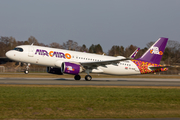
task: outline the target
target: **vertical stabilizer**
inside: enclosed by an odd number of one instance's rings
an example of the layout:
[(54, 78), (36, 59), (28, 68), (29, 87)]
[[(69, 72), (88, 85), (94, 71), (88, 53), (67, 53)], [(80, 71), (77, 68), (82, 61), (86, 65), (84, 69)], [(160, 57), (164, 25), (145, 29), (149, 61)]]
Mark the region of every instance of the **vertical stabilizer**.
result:
[(143, 54), (138, 60), (149, 62), (157, 64), (159, 64), (161, 60), (163, 54), (168, 40), (168, 38), (164, 38), (162, 37), (158, 39), (146, 52), (146, 53)]

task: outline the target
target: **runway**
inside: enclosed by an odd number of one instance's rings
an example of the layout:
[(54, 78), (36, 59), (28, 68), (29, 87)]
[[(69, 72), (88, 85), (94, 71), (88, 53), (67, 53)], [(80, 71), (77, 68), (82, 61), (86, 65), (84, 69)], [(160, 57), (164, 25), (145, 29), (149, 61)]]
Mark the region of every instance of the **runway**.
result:
[(180, 86), (180, 79), (159, 79), (137, 78), (93, 78), (93, 80), (89, 81), (85, 81), (84, 79), (77, 81), (76, 81), (72, 78), (0, 78), (0, 84), (9, 84), (14, 85), (18, 84), (22, 85), (83, 85), (100, 86)]

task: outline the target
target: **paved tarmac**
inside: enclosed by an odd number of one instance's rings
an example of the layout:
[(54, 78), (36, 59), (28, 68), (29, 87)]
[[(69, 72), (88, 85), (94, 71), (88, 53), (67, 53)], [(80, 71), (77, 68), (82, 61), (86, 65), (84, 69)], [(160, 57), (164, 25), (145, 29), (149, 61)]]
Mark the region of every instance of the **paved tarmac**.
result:
[(77, 81), (72, 78), (0, 78), (0, 84), (18, 84), (33, 85), (31, 84), (38, 85), (83, 85), (100, 86), (180, 86), (180, 79), (159, 79), (137, 78), (93, 78), (93, 80), (89, 81), (85, 81), (84, 79)]

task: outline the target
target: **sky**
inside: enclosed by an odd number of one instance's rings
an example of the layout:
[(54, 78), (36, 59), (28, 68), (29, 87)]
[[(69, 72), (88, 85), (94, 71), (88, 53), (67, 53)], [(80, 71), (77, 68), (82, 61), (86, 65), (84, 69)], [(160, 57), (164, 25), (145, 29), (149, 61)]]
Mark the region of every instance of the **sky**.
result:
[(13, 37), (18, 41), (23, 41), (27, 40), (30, 36), (34, 36), (40, 43), (49, 44), (53, 42), (56, 42), (60, 44), (69, 40), (72, 40), (78, 43), (79, 46), (85, 44), (88, 48), (93, 44), (100, 44), (105, 52), (111, 49), (112, 45), (117, 45), (127, 47), (131, 45), (131, 44), (136, 46), (142, 48), (146, 47), (146, 44), (152, 41), (156, 41), (160, 37), (167, 37), (171, 40), (180, 41), (180, 0), (0, 0), (0, 36)]

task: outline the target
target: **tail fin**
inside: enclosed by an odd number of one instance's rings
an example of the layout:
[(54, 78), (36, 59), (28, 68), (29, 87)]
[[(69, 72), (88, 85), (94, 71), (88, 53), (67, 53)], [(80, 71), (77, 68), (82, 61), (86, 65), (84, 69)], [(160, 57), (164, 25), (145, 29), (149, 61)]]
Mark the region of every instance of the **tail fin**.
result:
[(130, 56), (129, 58), (135, 58), (135, 57), (138, 52), (140, 48), (137, 48)]
[(162, 37), (158, 39), (146, 52), (146, 53), (143, 54), (138, 60), (149, 62), (157, 64), (159, 64), (161, 60), (163, 54), (168, 40), (168, 38), (164, 38)]

